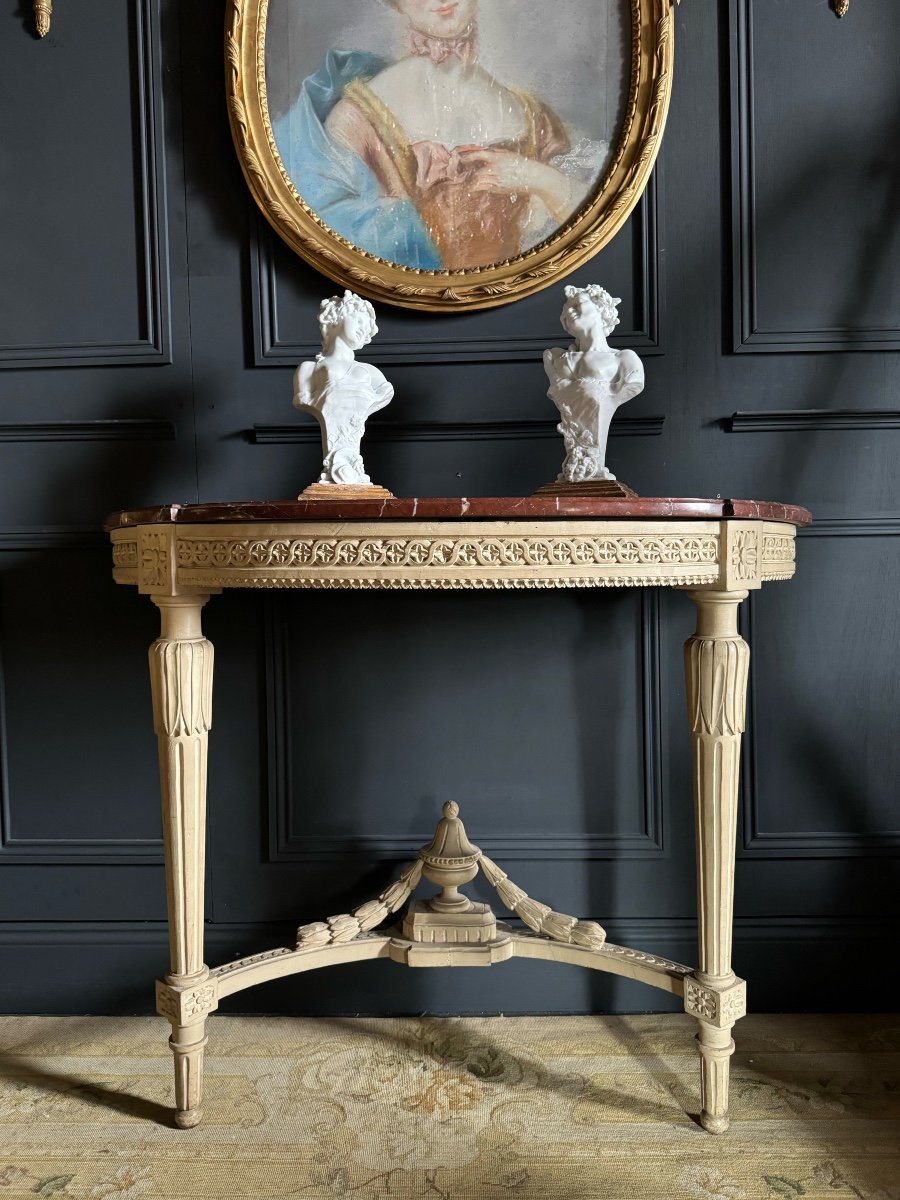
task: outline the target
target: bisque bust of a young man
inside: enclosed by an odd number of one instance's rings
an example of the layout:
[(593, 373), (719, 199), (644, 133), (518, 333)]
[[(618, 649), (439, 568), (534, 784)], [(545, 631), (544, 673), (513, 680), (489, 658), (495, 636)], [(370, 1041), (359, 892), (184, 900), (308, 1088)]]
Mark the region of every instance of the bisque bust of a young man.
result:
[(355, 353), (371, 342), (377, 332), (374, 308), (368, 301), (346, 290), (343, 297), (334, 296), (321, 302), (319, 318), (323, 349), (315, 359), (301, 363), (294, 375), (294, 406), (312, 413), (320, 424), (323, 446), (323, 462), (318, 484), (376, 488), (365, 470), (360, 448), (366, 420), (389, 403), (394, 393), (393, 386), (375, 365), (355, 360)]
[(561, 319), (562, 327), (576, 339), (569, 348), (548, 348), (543, 357), (545, 371), (550, 381), (548, 393), (560, 412), (561, 420), (558, 429), (565, 439), (566, 455), (557, 483), (581, 483), (616, 479), (605, 465), (607, 443), (611, 421), (618, 407), (642, 391), (644, 386), (644, 370), (640, 358), (630, 349), (616, 350), (609, 347), (606, 339), (618, 323), (617, 305), (621, 302), (597, 284), (581, 288), (567, 285)]

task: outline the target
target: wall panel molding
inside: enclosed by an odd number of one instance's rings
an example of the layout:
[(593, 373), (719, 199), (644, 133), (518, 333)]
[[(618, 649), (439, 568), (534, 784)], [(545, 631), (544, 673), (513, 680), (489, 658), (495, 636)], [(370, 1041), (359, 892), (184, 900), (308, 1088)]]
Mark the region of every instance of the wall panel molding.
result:
[(725, 423), (727, 431), (734, 433), (839, 431), (848, 430), (877, 430), (900, 429), (900, 410), (881, 409), (863, 410), (798, 409), (794, 410), (759, 410), (736, 412)]
[[(381, 364), (454, 364), (484, 362), (539, 362), (545, 349), (561, 338), (556, 322), (546, 333), (503, 337), (446, 336), (437, 341), (424, 339), (391, 341), (381, 336), (372, 350), (359, 352), (360, 359), (371, 358)], [(660, 245), (660, 209), (658, 176), (661, 168), (658, 161), (645, 192), (629, 220), (636, 223), (634, 234), (639, 243), (637, 287), (641, 317), (639, 328), (618, 333), (609, 339), (613, 347), (630, 347), (645, 356), (664, 353), (661, 339), (664, 299)], [(253, 220), (254, 235), (251, 248), (252, 310), (256, 366), (296, 366), (297, 362), (314, 356), (321, 348), (319, 340), (299, 341), (288, 338), (279, 328), (278, 283), (273, 251), (276, 235), (257, 213)], [(310, 312), (309, 331), (315, 331), (315, 313)], [(322, 279), (322, 294), (335, 285)]]
[[(374, 421), (367, 424), (365, 434), (366, 442), (453, 442), (503, 440), (560, 439), (556, 421), (529, 420), (525, 421), (447, 422), (404, 422)], [(313, 418), (306, 418), (291, 424), (257, 424), (247, 431), (247, 439), (255, 444), (319, 444), (321, 440), (320, 428)], [(665, 417), (614, 417), (609, 436), (658, 436), (662, 434)]]
[[(3, 630), (0, 630), (0, 868), (4, 862), (37, 865), (68, 863), (86, 865), (159, 865), (163, 864), (162, 839), (80, 838), (23, 838), (15, 835), (13, 803), (8, 776), (9, 747), (6, 714), (6, 681), (2, 650)], [(45, 550), (72, 551), (82, 555), (86, 548), (107, 553), (108, 540), (102, 529), (79, 526), (58, 526), (39, 530), (0, 528), (0, 555), (4, 552)], [(35, 763), (35, 770), (40, 771), (40, 763)], [(0, 572), (4, 569), (0, 556)]]
[[(757, 699), (752, 666), (755, 616), (754, 601), (758, 593), (751, 592), (743, 606), (742, 633), (751, 646), (751, 668), (748, 689), (748, 727), (742, 760), (743, 846), (737, 853), (742, 859), (815, 858), (900, 857), (900, 830), (887, 830), (865, 834), (833, 831), (804, 830), (776, 833), (765, 830), (761, 819), (758, 788), (758, 764), (755, 732)], [(847, 518), (817, 521), (813, 526), (797, 530), (797, 538), (854, 537), (900, 537), (900, 518)]]
[[(641, 674), (640, 706), (642, 739), (641, 752), (642, 775), (640, 819), (640, 834), (567, 836), (510, 834), (495, 839), (478, 836), (478, 845), (502, 863), (525, 860), (543, 861), (650, 858), (664, 856), (662, 763), (663, 751), (660, 643), (661, 639), (661, 613), (658, 589), (640, 590), (639, 631)], [(266, 737), (268, 765), (269, 821), (269, 862), (413, 858), (431, 834), (430, 828), (418, 836), (396, 833), (377, 835), (313, 835), (297, 833), (292, 826), (292, 781), (290, 731), (293, 727), (286, 667), (289, 634), (284, 606), (277, 598), (270, 598), (267, 606), (265, 660), (267, 703)]]
[(107, 545), (107, 537), (101, 526), (73, 525), (37, 527), (0, 526), (0, 551), (22, 550), (99, 548)]
[(138, 419), (120, 419), (102, 419), (82, 421), (24, 422), (0, 424), (0, 442), (23, 442), (110, 441), (176, 441), (176, 425), (170, 420)]
[[(768, 328), (760, 311), (757, 271), (757, 251), (761, 233), (757, 202), (756, 163), (757, 143), (754, 112), (754, 36), (752, 0), (731, 0), (731, 126), (733, 337), (732, 349), (736, 353), (786, 353), (861, 350), (900, 350), (900, 328), (889, 326), (866, 326), (848, 325), (829, 328)], [(836, 219), (846, 220), (847, 214), (836, 214)]]
[(25, 345), (0, 345), (0, 368), (21, 369), (56, 367), (157, 364), (171, 364), (171, 288), (167, 223), (162, 92), (162, 63), (159, 0), (128, 0), (132, 8), (134, 78), (132, 93), (137, 110), (135, 120), (138, 143), (136, 149), (136, 169), (139, 185), (135, 218), (138, 227), (143, 325), (140, 336), (133, 341), (119, 342), (98, 341)]

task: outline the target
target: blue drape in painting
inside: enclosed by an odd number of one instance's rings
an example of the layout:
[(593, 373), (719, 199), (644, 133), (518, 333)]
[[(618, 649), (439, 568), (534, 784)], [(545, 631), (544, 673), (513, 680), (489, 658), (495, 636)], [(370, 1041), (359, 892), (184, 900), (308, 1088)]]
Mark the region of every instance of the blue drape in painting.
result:
[(334, 231), (358, 247), (387, 260), (418, 269), (441, 269), (440, 257), (413, 203), (384, 196), (372, 171), (355, 152), (330, 139), (323, 124), (348, 83), (355, 78), (370, 78), (388, 65), (384, 59), (364, 51), (329, 50), (320, 68), (303, 82), (299, 96), (290, 109), (272, 123), (275, 140), (284, 165), (304, 201)]

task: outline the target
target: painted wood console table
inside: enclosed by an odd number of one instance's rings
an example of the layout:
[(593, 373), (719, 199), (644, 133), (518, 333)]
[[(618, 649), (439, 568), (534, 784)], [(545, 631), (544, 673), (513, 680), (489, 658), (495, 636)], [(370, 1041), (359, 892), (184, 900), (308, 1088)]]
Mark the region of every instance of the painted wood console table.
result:
[[(339, 963), (385, 958), (411, 966), (491, 965), (515, 956), (563, 962), (624, 975), (683, 997), (684, 1009), (698, 1020), (701, 1061), (701, 1121), (708, 1131), (721, 1134), (728, 1127), (728, 1084), (733, 1025), (746, 1011), (745, 985), (730, 968), (739, 754), (744, 717), (749, 650), (737, 631), (738, 607), (750, 589), (794, 575), (794, 529), (812, 519), (804, 508), (738, 500), (539, 498), (436, 499), (336, 502), (322, 501), (174, 506), (116, 513), (109, 522), (116, 582), (138, 586), (161, 610), (161, 634), (149, 649), (154, 719), (159, 746), (171, 970), (157, 985), (157, 1010), (171, 1022), (175, 1070), (176, 1124), (185, 1129), (200, 1122), (206, 1017), (230, 994), (271, 979)], [(699, 964), (694, 968), (607, 942), (599, 925), (560, 913), (529, 897), (468, 840), (455, 804), (447, 804), (434, 840), (384, 893), (356, 910), (299, 928), (296, 947), (280, 947), (211, 969), (204, 963), (203, 930), (207, 738), (211, 723), (213, 649), (201, 632), (201, 609), (211, 595), (225, 588), (490, 589), (657, 586), (687, 589), (697, 608), (697, 630), (685, 646), (688, 718), (692, 736), (698, 883)], [(529, 931), (524, 933), (498, 922), (487, 904), (473, 904), (457, 889), (480, 869)], [(381, 928), (389, 916), (404, 906), (422, 874), (443, 888), (437, 896), (412, 903), (401, 926)]]

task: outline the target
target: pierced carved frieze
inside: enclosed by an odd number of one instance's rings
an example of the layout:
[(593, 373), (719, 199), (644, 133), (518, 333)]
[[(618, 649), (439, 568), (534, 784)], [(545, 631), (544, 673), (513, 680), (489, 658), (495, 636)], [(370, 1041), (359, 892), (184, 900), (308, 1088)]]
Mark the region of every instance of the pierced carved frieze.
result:
[(137, 535), (133, 533), (131, 537), (124, 537), (117, 533), (113, 537), (112, 545), (113, 567), (113, 578), (117, 583), (126, 584), (137, 584), (139, 580), (139, 569), (140, 553)]
[(794, 534), (772, 533), (764, 531), (760, 569), (761, 580), (768, 581), (791, 578), (795, 572), (796, 550), (796, 542)]
[(174, 596), (229, 588), (430, 589), (435, 590), (662, 586), (689, 588), (717, 586), (727, 590), (757, 588), (763, 580), (791, 578), (795, 570), (793, 527), (780, 521), (730, 520), (671, 524), (660, 521), (403, 522), (370, 520), (346, 524), (293, 522), (282, 532), (277, 521), (248, 526), (143, 526), (126, 536), (114, 530), (114, 575), (119, 583), (138, 583), (141, 592)]
[(469, 537), (419, 537), (252, 539), (178, 539), (178, 568), (204, 568), (303, 567), (328, 569), (338, 567), (381, 568), (465, 567), (469, 568), (637, 565), (671, 565), (715, 564), (719, 553), (716, 537), (498, 537), (475, 536)]
[(191, 988), (181, 990), (162, 981), (156, 981), (156, 1011), (174, 1024), (184, 1025), (213, 1011), (218, 1007), (218, 986), (215, 979)]
[(159, 639), (150, 647), (151, 683), (155, 729), (158, 735), (173, 737), (188, 737), (207, 733), (211, 727), (212, 687), (214, 650), (212, 644), (204, 639), (180, 641), (171, 641)]
[(629, 586), (701, 586), (718, 580), (719, 538), (714, 534), (661, 533), (621, 535), (534, 533), (533, 528), (526, 533), (506, 534), (476, 530), (418, 535), (391, 531), (374, 537), (348, 531), (346, 535), (291, 537), (177, 537), (177, 581), (182, 588), (209, 590), (230, 586), (320, 588), (491, 588)]
[(113, 563), (115, 569), (135, 569), (139, 566), (138, 545), (137, 540), (127, 540), (121, 539), (113, 542)]
[(766, 534), (763, 540), (763, 563), (767, 564), (784, 562), (793, 563), (795, 559), (795, 537), (789, 536)]
[(728, 1028), (737, 1020), (746, 1015), (746, 982), (739, 979), (722, 989), (714, 988), (689, 978), (685, 980), (684, 1009), (688, 1014), (719, 1028)]

